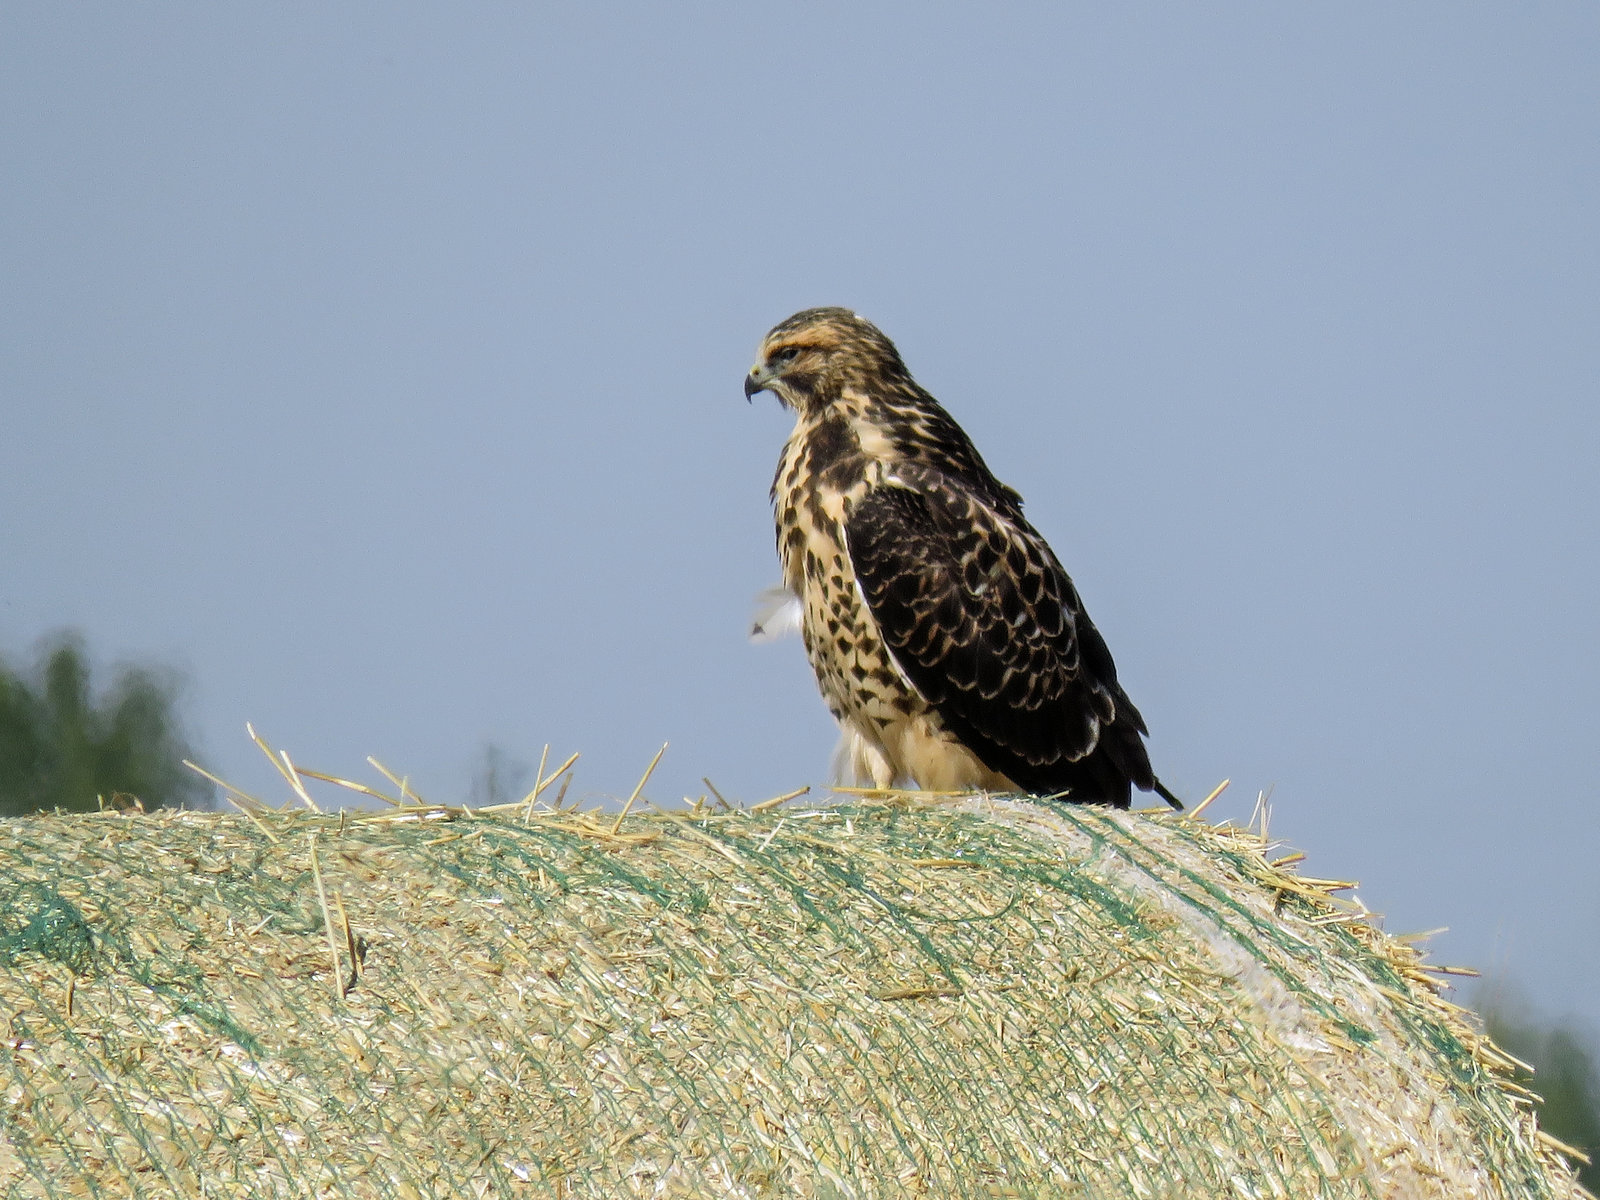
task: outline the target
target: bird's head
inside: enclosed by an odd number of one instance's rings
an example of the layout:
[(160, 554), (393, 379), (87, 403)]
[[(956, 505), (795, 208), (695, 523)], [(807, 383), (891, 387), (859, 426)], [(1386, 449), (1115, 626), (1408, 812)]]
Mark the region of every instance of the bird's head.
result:
[(743, 386), (748, 400), (761, 391), (770, 391), (788, 408), (802, 411), (830, 405), (850, 385), (906, 375), (906, 369), (893, 343), (872, 323), (846, 309), (835, 307), (805, 309), (777, 325), (765, 336)]

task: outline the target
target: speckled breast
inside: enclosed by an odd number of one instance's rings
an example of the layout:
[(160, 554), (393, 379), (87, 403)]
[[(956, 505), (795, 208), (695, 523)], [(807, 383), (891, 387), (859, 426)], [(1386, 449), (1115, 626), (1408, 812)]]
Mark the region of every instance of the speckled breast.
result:
[(834, 716), (873, 736), (925, 708), (920, 698), (906, 686), (893, 664), (856, 587), (843, 542), (844, 517), (851, 503), (867, 490), (883, 466), (858, 451), (849, 454), (849, 443), (834, 431), (801, 424), (787, 443), (774, 482), (773, 494), (778, 550), (785, 582), (803, 601), (803, 638), (823, 695)]

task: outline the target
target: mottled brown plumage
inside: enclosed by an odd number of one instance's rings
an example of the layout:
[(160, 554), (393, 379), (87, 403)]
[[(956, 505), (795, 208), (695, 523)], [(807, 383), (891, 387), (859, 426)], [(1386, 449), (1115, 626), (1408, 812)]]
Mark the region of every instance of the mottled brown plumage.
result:
[(824, 698), (843, 730), (842, 772), (882, 788), (905, 780), (936, 791), (975, 788), (1019, 791), (1127, 807), (1134, 786), (1179, 803), (1154, 777), (1143, 742), (1145, 723), (1118, 683), (1113, 660), (1056, 556), (1023, 516), (1021, 497), (992, 476), (967, 436), (931, 395), (914, 381), (893, 344), (875, 326), (843, 308), (817, 308), (798, 313), (770, 331), (745, 382), (745, 395), (770, 390), (798, 417), (777, 468), (772, 493), (784, 583), (800, 601), (802, 634)]

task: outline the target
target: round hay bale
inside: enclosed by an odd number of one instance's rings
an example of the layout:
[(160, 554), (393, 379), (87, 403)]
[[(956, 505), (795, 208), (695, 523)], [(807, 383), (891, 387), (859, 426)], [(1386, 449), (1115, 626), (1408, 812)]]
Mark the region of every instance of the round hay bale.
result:
[(979, 798), (938, 802), (906, 798), (828, 808), (632, 816), (415, 809), (372, 814), (52, 816), (0, 822), (1, 1183), (5, 1196), (502, 1197), (1568, 1197), (1582, 1194), (1478, 1030), (1437, 992), (1414, 949), (1386, 937), (1324, 884), (1267, 864), (1253, 835), (1187, 818)]

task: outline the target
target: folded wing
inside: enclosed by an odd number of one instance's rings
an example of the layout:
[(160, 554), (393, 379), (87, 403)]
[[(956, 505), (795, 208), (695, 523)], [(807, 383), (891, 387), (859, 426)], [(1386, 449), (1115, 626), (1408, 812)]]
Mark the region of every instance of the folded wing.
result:
[(1154, 783), (1142, 741), (1144, 723), (1117, 683), (1112, 657), (1086, 614), (1070, 580), (1048, 546), (1004, 496), (989, 497), (930, 468), (914, 467), (865, 495), (846, 515), (845, 540), (859, 588), (899, 669), (959, 739), (987, 765), (1029, 792), (1127, 804), (1132, 782), (1149, 789)]

